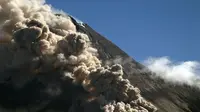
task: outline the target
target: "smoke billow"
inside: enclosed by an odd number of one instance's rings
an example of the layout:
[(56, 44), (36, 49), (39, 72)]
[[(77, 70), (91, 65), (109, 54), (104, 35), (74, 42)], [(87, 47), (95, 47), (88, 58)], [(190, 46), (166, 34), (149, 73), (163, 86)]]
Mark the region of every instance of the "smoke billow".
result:
[[(0, 55), (6, 57), (0, 59), (0, 70), (2, 71), (6, 69), (16, 69), (22, 71), (28, 71), (31, 73), (36, 75), (43, 72), (47, 73), (53, 70), (58, 70), (64, 72), (65, 77), (71, 78), (74, 84), (80, 85), (94, 97), (93, 100), (97, 100), (105, 112), (128, 112), (126, 111), (135, 112), (153, 112), (157, 110), (156, 107), (142, 97), (138, 88), (130, 84), (129, 80), (123, 78), (123, 73), (122, 66), (117, 64), (115, 65), (102, 67), (101, 60), (98, 59), (98, 53), (97, 49), (93, 48), (87, 35), (76, 31), (76, 27), (73, 23), (68, 15), (57, 15), (53, 9), (43, 1), (39, 0), (0, 0), (0, 22), (1, 32), (0, 37), (1, 41)], [(53, 93), (52, 95), (61, 93), (58, 87), (54, 94), (51, 88), (46, 91)]]
[(196, 61), (188, 61), (177, 63), (175, 63), (172, 61), (167, 57), (162, 57), (160, 58), (151, 58), (147, 59), (144, 63), (151, 71), (155, 72), (155, 76), (157, 76), (164, 79), (169, 82), (177, 84), (187, 84), (187, 85), (200, 87), (200, 63)]

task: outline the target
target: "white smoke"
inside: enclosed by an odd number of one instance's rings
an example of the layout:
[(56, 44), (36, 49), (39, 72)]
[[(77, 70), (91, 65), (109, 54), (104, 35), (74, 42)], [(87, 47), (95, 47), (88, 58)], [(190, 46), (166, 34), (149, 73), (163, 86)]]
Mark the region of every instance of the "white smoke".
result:
[(165, 57), (155, 58), (151, 57), (144, 61), (144, 63), (151, 71), (155, 73), (155, 76), (159, 77), (166, 80), (166, 81), (171, 82), (177, 84), (187, 84), (187, 85), (200, 87), (200, 63), (196, 61), (189, 61), (179, 62), (177, 63), (170, 60), (169, 57)]

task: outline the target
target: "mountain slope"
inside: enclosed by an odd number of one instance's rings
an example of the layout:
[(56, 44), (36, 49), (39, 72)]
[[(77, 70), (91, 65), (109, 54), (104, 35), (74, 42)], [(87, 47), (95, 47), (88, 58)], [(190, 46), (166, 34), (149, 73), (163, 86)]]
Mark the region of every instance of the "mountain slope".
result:
[(87, 33), (91, 39), (94, 46), (98, 49), (99, 49), (100, 58), (106, 62), (106, 60), (114, 60), (118, 57), (120, 57), (122, 61), (123, 60), (129, 60), (125, 62), (126, 63), (121, 62), (124, 69), (124, 72), (127, 77), (131, 82), (132, 84), (137, 86), (142, 91), (142, 95), (148, 100), (152, 102), (154, 104), (159, 108), (158, 112), (200, 112), (200, 100), (199, 93), (200, 95), (200, 90), (196, 88), (190, 87), (186, 85), (175, 85), (164, 82), (162, 79), (156, 79), (151, 78), (151, 73), (146, 72), (146, 73), (142, 71), (145, 67), (132, 59), (130, 61), (130, 57), (123, 51), (107, 39), (96, 32), (89, 26), (85, 23), (85, 28), (79, 25), (78, 26), (77, 30), (82, 32)]
[[(63, 27), (56, 29), (57, 27), (50, 26), (46, 26), (36, 20), (30, 20), (20, 23), (24, 25), (14, 33), (14, 39), (19, 46), (11, 46), (14, 44), (1, 44), (0, 49), (0, 63), (0, 90), (1, 88), (0, 97), (0, 111), (5, 112), (13, 112), (17, 111), (24, 112), (93, 112), (102, 112), (102, 105), (98, 102), (108, 103), (102, 98), (98, 98), (99, 93), (91, 92), (93, 88), (88, 88), (89, 83), (93, 83), (93, 79), (90, 80), (80, 84), (79, 75), (85, 75), (84, 71), (80, 71), (73, 65), (73, 59), (79, 56), (80, 52), (78, 52), (80, 49), (84, 51), (85, 46), (87, 40), (82, 38), (84, 35), (77, 32), (81, 32), (87, 34), (92, 46), (98, 50), (98, 57), (103, 63), (102, 65), (122, 64), (124, 76), (122, 77), (129, 79), (132, 85), (139, 88), (143, 97), (149, 101), (157, 107), (159, 112), (200, 112), (200, 103), (199, 90), (185, 85), (174, 85), (166, 83), (162, 79), (151, 78), (152, 73), (146, 70), (146, 67), (134, 60), (118, 47), (104, 37), (99, 34), (88, 25), (78, 23), (75, 19), (71, 18), (76, 27), (69, 27), (74, 30), (76, 30), (76, 33), (67, 32), (69, 28), (64, 29)], [(60, 62), (55, 66), (51, 63), (52, 55), (46, 57), (42, 55), (42, 62), (40, 59), (41, 57), (33, 58), (38, 52), (34, 45), (30, 47), (26, 42), (33, 42), (26, 38), (26, 32), (29, 38), (38, 33), (30, 35), (30, 32), (41, 28), (41, 32), (40, 35), (45, 36), (41, 33), (47, 33), (49, 27), (49, 38), (54, 38), (50, 36), (53, 32), (56, 38), (61, 38), (60, 34), (66, 33), (69, 40), (62, 40), (67, 43), (63, 51), (59, 49), (55, 54), (60, 50), (62, 53), (66, 53), (66, 57), (73, 54), (75, 56), (67, 60), (68, 61), (72, 60), (72, 62), (66, 66), (62, 65), (67, 63), (66, 60), (62, 58), (62, 55), (59, 55)], [(115, 85), (122, 83), (122, 87), (126, 87), (125, 82), (128, 86), (132, 87), (127, 80), (120, 77), (117, 83), (115, 81), (108, 84), (113, 84), (115, 88), (109, 92), (102, 91), (99, 88), (105, 89), (106, 87), (102, 83), (96, 84), (104, 76), (103, 82), (105, 80), (109, 82), (109, 80), (104, 77), (111, 78), (105, 73), (107, 73), (115, 78), (119, 75), (121, 75), (121, 69), (119, 65), (110, 67), (98, 68), (98, 66), (96, 71), (100, 70), (100, 73), (91, 69), (91, 73), (96, 74), (85, 78), (94, 78), (94, 85), (98, 86), (96, 89), (104, 96), (108, 95), (106, 100), (110, 98), (111, 100), (122, 101), (116, 94), (123, 95), (122, 91), (114, 90), (121, 87), (116, 87)], [(81, 66), (88, 64), (89, 66), (94, 65), (83, 59), (89, 57), (98, 64), (98, 60), (89, 54), (82, 58), (83, 62)], [(140, 103), (138, 106), (145, 110), (154, 111), (147, 107), (150, 105), (145, 106)], [(73, 79), (71, 74), (66, 74), (63, 68), (73, 72), (75, 78)], [(60, 29), (67, 30), (63, 33)], [(44, 40), (38, 45), (43, 45)], [(139, 93), (135, 87), (136, 91), (133, 94)], [(35, 41), (36, 45), (40, 38)], [(96, 78), (95, 76), (100, 74), (100, 76)], [(88, 51), (82, 52), (87, 54)], [(28, 34), (25, 30), (29, 30)], [(128, 103), (130, 99), (126, 99)], [(56, 15), (56, 17), (62, 15)], [(90, 48), (89, 50), (95, 50)], [(21, 33), (22, 30), (23, 36)]]

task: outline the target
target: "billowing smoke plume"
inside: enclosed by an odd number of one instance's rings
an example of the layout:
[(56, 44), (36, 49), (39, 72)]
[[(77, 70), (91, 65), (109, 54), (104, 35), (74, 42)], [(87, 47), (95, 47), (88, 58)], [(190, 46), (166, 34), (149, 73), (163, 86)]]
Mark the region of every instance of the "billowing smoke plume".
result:
[(187, 85), (200, 87), (200, 63), (195, 61), (188, 61), (177, 63), (175, 63), (172, 61), (167, 57), (162, 57), (158, 58), (151, 58), (147, 59), (144, 63), (151, 71), (155, 72), (155, 76), (161, 77), (162, 78), (169, 82), (171, 82), (177, 84), (187, 84)]
[(56, 14), (50, 6), (45, 4), (45, 2), (40, 0), (0, 0), (0, 19), (1, 33), (0, 37), (1, 41), (0, 56), (2, 56), (0, 60), (0, 70), (9, 69), (17, 69), (21, 71), (28, 71), (33, 74), (37, 75), (39, 73), (43, 72), (47, 73), (53, 70), (59, 70), (65, 73), (65, 77), (71, 78), (75, 84), (81, 85), (88, 93), (94, 96), (93, 100), (97, 100), (105, 112), (128, 112), (126, 111), (135, 112), (153, 112), (157, 110), (156, 107), (142, 97), (138, 88), (130, 84), (129, 80), (122, 78), (123, 74), (122, 67), (121, 65), (115, 65), (103, 67), (100, 60), (98, 58), (98, 51), (92, 47), (89, 39), (87, 35), (76, 31), (76, 26), (72, 22), (68, 15), (61, 16)]

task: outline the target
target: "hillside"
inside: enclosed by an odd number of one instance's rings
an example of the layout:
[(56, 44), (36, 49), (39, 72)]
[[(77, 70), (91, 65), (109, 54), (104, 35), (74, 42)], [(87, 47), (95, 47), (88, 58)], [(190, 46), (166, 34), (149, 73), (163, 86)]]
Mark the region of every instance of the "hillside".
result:
[(122, 65), (124, 69), (124, 72), (128, 79), (132, 81), (130, 82), (138, 87), (139, 87), (142, 92), (143, 96), (154, 104), (159, 108), (158, 112), (199, 112), (200, 110), (200, 98), (198, 94), (200, 93), (199, 89), (187, 86), (188, 85), (181, 85), (183, 86), (166, 83), (161, 79), (155, 79), (151, 78), (151, 72), (147, 73), (141, 72), (144, 67), (144, 66), (137, 62), (126, 54), (126, 53), (119, 48), (110, 41), (96, 32), (89, 26), (86, 23), (85, 28), (84, 28), (80, 26), (79, 27), (78, 29), (83, 32), (87, 33), (90, 37), (94, 46), (101, 50), (99, 50), (100, 58), (105, 61), (108, 60), (115, 60), (117, 56), (118, 57), (122, 58), (122, 60), (124, 60), (128, 59), (130, 61), (127, 61)]
[(199, 89), (185, 85), (176, 85), (168, 83), (161, 79), (153, 77), (153, 73), (143, 65), (139, 63), (106, 38), (93, 29), (86, 23), (82, 23), (76, 19), (62, 12), (59, 14), (52, 7), (41, 0), (30, 0), (26, 1), (16, 0), (1, 0), (0, 3), (0, 86), (0, 112), (200, 112), (200, 104)]

